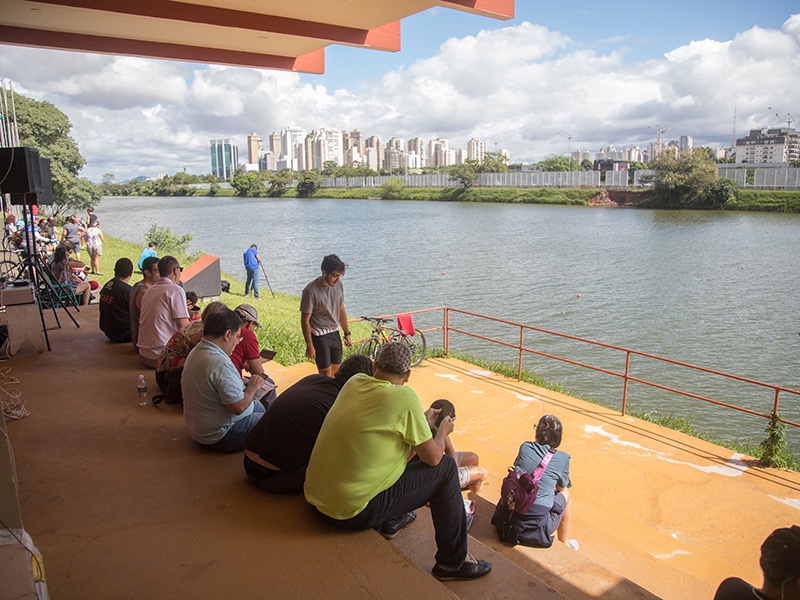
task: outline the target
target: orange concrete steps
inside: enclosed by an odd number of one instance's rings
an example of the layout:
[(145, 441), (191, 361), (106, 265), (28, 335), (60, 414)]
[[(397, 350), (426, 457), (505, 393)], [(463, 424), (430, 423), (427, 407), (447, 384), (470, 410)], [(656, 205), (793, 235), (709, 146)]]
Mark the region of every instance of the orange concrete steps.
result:
[[(571, 466), (573, 514), (571, 534), (581, 545), (580, 553), (609, 572), (632, 581), (657, 596), (678, 600), (691, 597), (711, 597), (722, 579), (735, 575), (757, 583), (760, 579), (758, 560), (760, 545), (771, 530), (797, 523), (800, 506), (800, 473), (761, 467), (753, 460), (716, 445), (570, 397), (493, 374), (475, 366), (453, 359), (432, 359), (413, 371), (409, 383), (427, 407), (435, 398), (448, 398), (455, 403), (458, 416), (453, 438), (456, 449), (476, 451), (489, 474), (478, 496), (491, 508), (498, 499), (500, 483), (522, 442), (534, 438), (533, 426), (543, 413), (557, 414), (565, 426), (561, 448), (572, 456)], [(496, 537), (482, 538), (478, 529), (472, 534), (487, 543)]]
[[(654, 600), (658, 597), (639, 586), (610, 572), (581, 554), (557, 543), (550, 549), (536, 549), (519, 546), (512, 548), (500, 542), (490, 520), (493, 508), (477, 498), (476, 518), (470, 533), (469, 543), (470, 553), (477, 558), (488, 560), (494, 566), (491, 574), (476, 581), (460, 582), (443, 582), (462, 600), (497, 599), (529, 597), (565, 598), (571, 600), (590, 600), (599, 597), (608, 597), (617, 600)], [(414, 524), (399, 533), (391, 542), (422, 568), (430, 567), (435, 550), (434, 531), (429, 509), (424, 508), (417, 511), (418, 517)]]

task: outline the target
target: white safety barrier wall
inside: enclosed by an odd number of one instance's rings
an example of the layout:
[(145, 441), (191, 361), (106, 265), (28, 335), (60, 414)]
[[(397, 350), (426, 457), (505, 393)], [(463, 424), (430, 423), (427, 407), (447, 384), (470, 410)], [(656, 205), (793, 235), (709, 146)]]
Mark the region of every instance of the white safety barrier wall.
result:
[[(743, 166), (722, 166), (718, 168), (718, 177), (732, 179), (737, 182), (740, 187), (747, 187), (753, 189), (776, 189), (795, 190), (800, 189), (800, 169), (788, 167), (762, 168), (750, 168)], [(748, 171), (752, 173), (752, 184), (748, 185), (747, 180)]]

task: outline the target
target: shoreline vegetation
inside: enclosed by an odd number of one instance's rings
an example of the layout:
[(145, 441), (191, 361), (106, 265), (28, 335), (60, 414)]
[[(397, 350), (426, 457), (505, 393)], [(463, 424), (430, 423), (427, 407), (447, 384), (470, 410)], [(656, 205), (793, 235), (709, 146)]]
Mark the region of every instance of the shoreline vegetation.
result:
[[(243, 303), (251, 304), (258, 312), (262, 328), (255, 330), (259, 345), (278, 352), (274, 360), (284, 365), (290, 365), (309, 360), (305, 356), (305, 343), (299, 325), (299, 296), (275, 292), (275, 299), (263, 289), (260, 300), (243, 296), (244, 282), (224, 272), (221, 277), (230, 282), (230, 292), (223, 292), (219, 300), (231, 308)], [(750, 440), (724, 440), (700, 430), (687, 418), (673, 415), (660, 414), (655, 411), (645, 413), (634, 409), (627, 412), (631, 416), (663, 426), (758, 459), (766, 465), (800, 471), (800, 457), (788, 448), (782, 424), (770, 424), (766, 429), (767, 438), (763, 443)], [(113, 273), (113, 266), (119, 258), (126, 257), (136, 261), (145, 243), (137, 244), (106, 236), (101, 257), (101, 273)], [(517, 378), (517, 367), (500, 361), (495, 361), (452, 350), (450, 356), (513, 379)], [(562, 385), (548, 381), (524, 368), (522, 380), (540, 387), (576, 397), (587, 402), (613, 408), (591, 398), (575, 396)], [(354, 350), (346, 351), (346, 356), (358, 350), (360, 341), (369, 336), (371, 329), (367, 323), (352, 323)], [(428, 348), (428, 357), (445, 357), (444, 350), (440, 348)], [(111, 276), (90, 275), (102, 286)], [(139, 280), (140, 275), (136, 271), (131, 281)]]
[[(417, 188), (397, 186), (388, 191), (381, 188), (319, 188), (303, 199), (353, 199), (372, 200), (376, 199), (442, 202), (474, 202), (563, 205), (663, 209), (690, 208), (713, 210), (800, 213), (800, 191), (736, 189), (732, 197), (720, 206), (677, 206), (652, 190), (613, 190), (593, 188), (509, 188), (501, 187)], [(287, 188), (279, 194), (271, 194), (265, 189), (262, 194), (251, 196), (240, 196), (235, 189), (212, 188), (212, 190), (192, 188), (179, 185), (168, 185), (157, 189), (156, 196), (199, 197), (261, 197), (266, 199), (303, 197), (293, 188)], [(149, 196), (148, 193), (133, 193), (129, 195)]]

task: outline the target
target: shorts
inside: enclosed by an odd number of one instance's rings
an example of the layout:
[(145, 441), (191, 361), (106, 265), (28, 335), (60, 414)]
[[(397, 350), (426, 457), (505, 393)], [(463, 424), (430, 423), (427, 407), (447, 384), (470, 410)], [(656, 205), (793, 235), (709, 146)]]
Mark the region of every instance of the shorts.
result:
[(470, 478), (470, 474), (469, 467), (458, 467), (458, 472), (459, 486), (463, 489), (469, 482)]
[(98, 256), (102, 255), (102, 245), (87, 245), (86, 248), (87, 251), (90, 256)]
[(316, 364), (319, 369), (326, 369), (333, 364), (337, 365), (341, 364), (343, 351), (341, 338), (339, 332), (338, 331), (320, 336), (312, 336), (312, 343), (315, 349), (316, 355)]

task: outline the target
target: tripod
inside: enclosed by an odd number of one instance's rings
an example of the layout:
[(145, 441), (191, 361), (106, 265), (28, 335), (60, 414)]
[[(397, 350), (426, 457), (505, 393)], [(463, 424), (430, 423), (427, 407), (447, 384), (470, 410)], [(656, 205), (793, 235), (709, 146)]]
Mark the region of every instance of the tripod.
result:
[[(29, 199), (30, 194), (14, 194), (14, 200), (21, 200), (23, 223), (24, 223), (23, 238), (24, 245), (22, 274), (26, 272), (33, 286), (38, 307), (43, 331), (48, 350), (52, 350), (47, 331), (42, 303), (46, 294), (52, 309), (58, 328), (62, 327), (57, 312), (57, 307), (62, 307), (78, 329), (79, 324), (70, 312), (62, 294), (58, 293), (53, 283), (55, 279), (53, 272), (40, 255), (36, 246), (35, 233)], [(79, 310), (73, 296), (68, 298), (69, 303)]]

